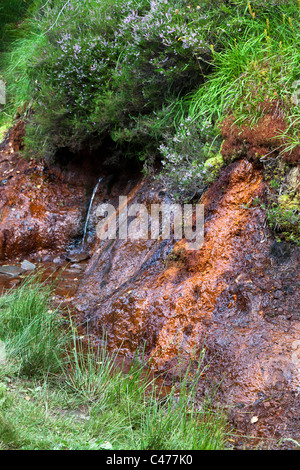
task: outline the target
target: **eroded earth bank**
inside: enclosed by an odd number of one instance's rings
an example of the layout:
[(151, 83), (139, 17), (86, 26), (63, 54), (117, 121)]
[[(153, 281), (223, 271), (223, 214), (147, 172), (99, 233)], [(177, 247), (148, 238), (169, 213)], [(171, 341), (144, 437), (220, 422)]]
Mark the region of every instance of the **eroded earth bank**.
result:
[[(199, 394), (214, 390), (216, 402), (229, 407), (231, 420), (236, 430), (236, 448), (256, 446), (286, 448), (295, 445), (283, 439), (300, 439), (300, 410), (298, 394), (300, 390), (300, 310), (299, 275), (300, 248), (286, 243), (278, 243), (268, 229), (264, 210), (254, 202), (265, 198), (265, 185), (261, 168), (255, 162), (240, 158), (223, 169), (218, 179), (200, 200), (205, 205), (205, 234), (203, 246), (197, 251), (187, 251), (185, 240), (121, 240), (99, 241), (94, 232), (96, 206), (106, 201), (117, 207), (119, 195), (127, 195), (130, 202), (149, 204), (169, 201), (167, 195), (153, 177), (142, 178), (138, 170), (118, 170), (119, 177), (113, 176), (111, 169), (94, 163), (93, 159), (85, 157), (53, 165), (24, 160), (18, 153), (19, 147), (18, 129), (14, 129), (2, 145), (0, 161), (0, 248), (1, 266), (14, 266), (26, 259), (53, 272), (61, 270), (58, 295), (65, 298), (77, 318), (99, 342), (106, 331), (108, 347), (129, 358), (139, 349), (145, 348), (146, 358), (152, 358), (153, 369), (176, 377), (190, 360), (196, 369), (200, 352), (205, 349), (204, 370), (199, 383)], [(99, 178), (103, 178), (96, 195), (89, 227), (88, 254), (81, 257), (79, 247), (92, 190)], [(3, 289), (19, 282), (19, 277), (0, 274)]]

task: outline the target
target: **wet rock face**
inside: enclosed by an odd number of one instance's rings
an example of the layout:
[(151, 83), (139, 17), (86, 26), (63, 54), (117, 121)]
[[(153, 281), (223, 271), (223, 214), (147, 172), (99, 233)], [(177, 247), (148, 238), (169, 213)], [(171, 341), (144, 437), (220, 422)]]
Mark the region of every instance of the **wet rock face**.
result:
[[(199, 356), (204, 347), (206, 369), (199, 383), (201, 393), (217, 387), (217, 399), (233, 406), (233, 421), (243, 432), (262, 437), (278, 438), (287, 435), (298, 439), (300, 409), (298, 395), (300, 388), (300, 304), (299, 277), (300, 249), (274, 240), (267, 228), (264, 211), (253, 200), (264, 200), (264, 183), (261, 170), (246, 159), (241, 159), (223, 169), (218, 179), (200, 200), (205, 205), (205, 233), (203, 246), (197, 251), (189, 251), (185, 240), (115, 240), (95, 243), (89, 260), (68, 256), (71, 263), (69, 283), (73, 290), (70, 302), (79, 318), (100, 341), (105, 330), (108, 347), (130, 357), (143, 347), (155, 369), (176, 375), (189, 362), (197, 366)], [(47, 262), (64, 252), (76, 235), (81, 234), (93, 186), (101, 174), (94, 174), (94, 180), (82, 166), (70, 165), (65, 171), (58, 167), (44, 168), (42, 163), (22, 160), (15, 152), (23, 143), (17, 129), (14, 142), (7, 142), (0, 150), (0, 260), (23, 259), (30, 255), (41, 256)], [(121, 184), (107, 173), (94, 203), (107, 202), (117, 207), (120, 195), (127, 195), (130, 203), (144, 203), (148, 208), (151, 203), (167, 202), (165, 193), (150, 177), (142, 181), (140, 176), (124, 174)], [(91, 216), (91, 224), (96, 224), (95, 209)], [(259, 417), (254, 424), (250, 422), (251, 415)]]
[[(255, 198), (264, 198), (264, 185), (261, 171), (248, 161), (241, 160), (224, 169), (219, 179), (204, 196), (201, 201), (205, 206), (205, 237), (203, 247), (198, 251), (188, 251), (184, 240), (179, 242), (147, 240), (141, 241), (117, 240), (99, 246), (89, 263), (74, 303), (81, 317), (98, 336), (102, 337), (103, 330), (107, 331), (109, 348), (119, 349), (127, 357), (143, 346), (158, 370), (177, 372), (179, 355), (184, 366), (184, 360), (196, 359), (204, 346), (208, 368), (202, 384), (204, 388), (218, 385), (219, 398), (233, 404), (253, 405), (262, 393), (266, 397), (285, 389), (296, 393), (300, 385), (300, 361), (298, 366), (298, 352), (300, 296), (296, 289), (299, 279), (299, 249), (288, 246), (276, 246), (266, 227), (264, 210), (252, 203)], [(144, 182), (130, 197), (132, 201), (158, 202), (159, 192), (151, 192)]]
[(66, 249), (74, 237), (80, 233), (87, 198), (85, 185), (76, 178), (71, 182), (72, 178), (68, 181), (65, 176), (57, 171), (45, 171), (43, 164), (22, 159), (14, 150), (15, 145), (19, 149), (19, 145), (13, 140), (6, 143), (2, 148), (0, 154), (0, 260), (24, 258), (28, 255), (37, 255), (40, 250), (45, 257), (48, 251), (51, 255), (61, 252)]
[[(107, 155), (105, 150), (91, 152), (84, 149), (81, 154), (74, 155), (67, 149), (62, 149), (57, 154), (55, 162), (41, 162), (33, 160), (25, 160), (18, 152), (24, 148), (24, 123), (20, 119), (9, 132), (4, 142), (0, 143), (0, 262), (7, 260), (15, 261), (29, 256), (34, 260), (48, 262), (67, 258), (70, 246), (81, 239), (92, 192), (100, 176), (103, 177), (103, 183), (97, 192), (95, 200), (95, 208), (101, 202), (118, 200), (119, 194), (126, 194), (141, 178), (141, 173), (137, 171), (136, 165), (132, 164), (130, 168), (123, 172), (121, 167), (113, 169), (103, 163)], [(89, 249), (93, 241), (94, 234), (88, 241), (86, 258), (89, 256)], [(94, 210), (91, 214), (90, 226), (94, 224)]]

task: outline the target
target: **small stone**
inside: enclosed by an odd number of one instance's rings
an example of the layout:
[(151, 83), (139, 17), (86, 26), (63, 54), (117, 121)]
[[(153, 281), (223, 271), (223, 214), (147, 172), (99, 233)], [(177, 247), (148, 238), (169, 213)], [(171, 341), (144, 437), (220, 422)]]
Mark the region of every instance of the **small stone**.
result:
[(90, 258), (90, 254), (89, 253), (85, 251), (83, 251), (76, 253), (72, 253), (67, 256), (67, 260), (71, 262), (72, 263), (76, 263), (76, 264), (86, 260)]
[(71, 269), (75, 269), (80, 271), (82, 270), (82, 266), (81, 266), (78, 264), (75, 263), (70, 266)]
[(21, 265), (21, 269), (23, 269), (25, 271), (32, 271), (36, 269), (36, 265), (26, 260), (24, 260)]
[(47, 254), (42, 257), (42, 262), (46, 263), (47, 262), (52, 262), (53, 258), (51, 254)]
[(5, 266), (0, 266), (0, 273), (6, 275), (12, 276), (12, 277), (21, 275), (23, 273), (23, 269), (20, 268), (20, 267), (12, 265), (13, 266), (3, 265)]

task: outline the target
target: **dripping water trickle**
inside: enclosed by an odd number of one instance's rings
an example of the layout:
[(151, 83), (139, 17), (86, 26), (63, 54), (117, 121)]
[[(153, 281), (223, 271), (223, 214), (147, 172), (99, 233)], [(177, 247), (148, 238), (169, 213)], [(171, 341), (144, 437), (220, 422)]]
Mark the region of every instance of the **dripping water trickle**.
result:
[(87, 232), (88, 224), (93, 204), (94, 199), (100, 183), (102, 179), (102, 177), (100, 177), (95, 187), (94, 188), (93, 193), (91, 198), (87, 215), (85, 223), (83, 236), (81, 244), (82, 248), (84, 245)]

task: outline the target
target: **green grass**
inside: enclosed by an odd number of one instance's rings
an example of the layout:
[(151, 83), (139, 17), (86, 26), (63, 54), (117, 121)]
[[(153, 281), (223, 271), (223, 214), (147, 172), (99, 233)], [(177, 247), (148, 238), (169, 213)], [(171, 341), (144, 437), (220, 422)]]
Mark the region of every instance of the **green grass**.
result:
[[(3, 129), (1, 134), (4, 134), (6, 129), (10, 127), (13, 123), (14, 118), (18, 115), (25, 116), (32, 106), (35, 86), (35, 82), (32, 76), (31, 56), (37, 48), (42, 48), (45, 43), (45, 39), (37, 23), (29, 23), (25, 19), (18, 28), (18, 32), (12, 41), (6, 34), (7, 41), (7, 45), (0, 57), (0, 77), (6, 84), (7, 104), (1, 109), (0, 118), (0, 125)], [(36, 1), (32, 4), (32, 8), (40, 3)]]
[(62, 354), (64, 343), (66, 339), (62, 333), (61, 322), (61, 317), (58, 311), (52, 311), (49, 306), (51, 295), (51, 288), (39, 284), (39, 273), (27, 279), (19, 289), (11, 291), (4, 296), (0, 298), (0, 311), (1, 317), (0, 336), (1, 340), (5, 342), (7, 352), (10, 358), (11, 364), (18, 371), (28, 376), (33, 376), (38, 374), (55, 373), (59, 370), (62, 359)]
[(126, 374), (116, 366), (116, 353), (110, 353), (103, 348), (94, 348), (89, 340), (85, 341), (80, 337), (74, 324), (70, 319), (68, 336), (61, 323), (67, 319), (61, 312), (51, 311), (50, 288), (39, 283), (38, 277), (26, 279), (22, 286), (0, 297), (1, 332), (0, 395), (0, 449), (46, 450), (65, 449), (115, 449), (149, 450), (172, 449), (221, 449), (225, 447), (228, 433), (225, 414), (210, 401), (197, 396), (197, 384), (200, 379), (203, 356), (199, 357), (199, 366), (197, 372), (189, 369), (181, 381), (173, 384), (166, 394), (162, 395), (162, 382), (152, 377), (148, 368), (137, 360), (133, 360), (131, 368)]
[(0, 142), (14, 123), (14, 118), (19, 115), (23, 116), (32, 104), (32, 99), (34, 88), (34, 83), (31, 79), (30, 74), (29, 59), (32, 53), (38, 45), (41, 45), (43, 37), (41, 34), (37, 24), (29, 23), (27, 19), (29, 17), (37, 11), (41, 4), (41, 0), (11, 0), (13, 1), (2, 0), (0, 8), (0, 79), (6, 83), (6, 93), (8, 100), (5, 106), (0, 107)]
[(34, 0), (2, 0), (0, 7), (0, 53), (4, 51), (10, 42), (18, 37), (18, 26), (19, 22), (23, 19), (28, 9), (30, 10), (31, 5)]
[[(230, 113), (234, 114), (237, 124), (246, 123), (251, 126), (255, 123), (262, 114), (261, 105), (267, 100), (281, 100), (285, 102), (289, 101), (294, 91), (293, 83), (299, 76), (299, 55), (295, 45), (299, 40), (299, 28), (292, 30), (289, 24), (283, 23), (282, 14), (275, 12), (270, 18), (271, 33), (267, 38), (264, 28), (266, 24), (261, 21), (251, 27), (247, 27), (245, 32), (236, 38), (229, 40), (224, 49), (214, 52), (214, 60), (215, 70), (212, 75), (208, 77), (206, 84), (186, 98), (189, 108), (189, 114), (193, 120), (197, 120), (204, 115), (211, 119), (217, 124)], [(288, 117), (291, 121), (291, 126), (297, 123), (297, 115), (300, 107), (291, 105)], [(299, 25), (300, 9), (295, 7), (293, 16), (295, 24)]]

